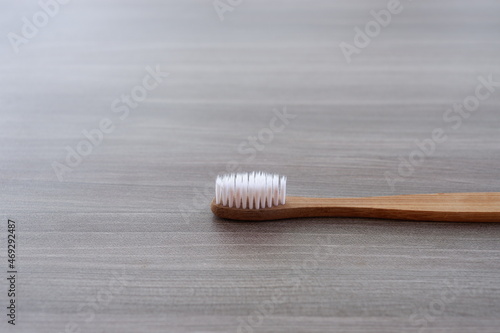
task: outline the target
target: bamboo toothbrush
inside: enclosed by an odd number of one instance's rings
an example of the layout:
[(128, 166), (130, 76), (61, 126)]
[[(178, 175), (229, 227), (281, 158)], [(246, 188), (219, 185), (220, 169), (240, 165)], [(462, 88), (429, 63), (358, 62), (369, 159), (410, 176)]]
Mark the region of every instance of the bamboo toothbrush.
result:
[(427, 221), (476, 222), (500, 222), (500, 192), (422, 194), (356, 198), (315, 198), (286, 196), (286, 177), (259, 172), (233, 174), (218, 176), (216, 180), (216, 196), (211, 205), (211, 209), (216, 216), (227, 219), (253, 221), (273, 220), (304, 217), (355, 217), (389, 219)]

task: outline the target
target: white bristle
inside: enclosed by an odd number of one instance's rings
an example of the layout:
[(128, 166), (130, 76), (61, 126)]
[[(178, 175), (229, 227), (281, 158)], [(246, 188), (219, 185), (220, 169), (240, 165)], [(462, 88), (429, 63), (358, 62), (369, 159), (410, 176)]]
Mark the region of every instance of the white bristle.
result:
[(215, 186), (216, 198), (216, 203), (225, 206), (246, 209), (260, 209), (285, 204), (286, 198), (286, 177), (277, 175), (260, 172), (254, 172), (252, 173), (242, 173), (223, 175), (217, 177)]

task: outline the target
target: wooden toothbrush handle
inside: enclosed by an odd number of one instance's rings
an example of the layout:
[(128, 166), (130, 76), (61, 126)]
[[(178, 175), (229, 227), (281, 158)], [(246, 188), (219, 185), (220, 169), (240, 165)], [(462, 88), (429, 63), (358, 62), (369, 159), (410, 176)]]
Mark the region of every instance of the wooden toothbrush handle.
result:
[(291, 212), (299, 216), (324, 216), (357, 217), (408, 220), (433, 221), (478, 222), (500, 222), (500, 192), (483, 193), (448, 193), (404, 195), (380, 197), (352, 198), (335, 198), (329, 199), (317, 198), (287, 197), (287, 205)]
[(496, 192), (489, 193), (453, 193), (423, 194), (357, 198), (323, 198), (287, 197), (284, 205), (259, 210), (241, 209), (229, 209), (225, 212), (222, 208), (215, 214), (225, 218), (241, 220), (272, 220), (303, 217), (354, 217), (388, 219), (427, 221), (478, 222), (500, 222), (500, 193)]

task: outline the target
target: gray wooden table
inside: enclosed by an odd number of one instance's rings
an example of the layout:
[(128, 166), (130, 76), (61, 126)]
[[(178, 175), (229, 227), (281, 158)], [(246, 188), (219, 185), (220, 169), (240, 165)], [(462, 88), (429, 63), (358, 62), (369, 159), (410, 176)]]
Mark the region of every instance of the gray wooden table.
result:
[[(399, 5), (382, 1), (144, 1), (90, 1), (52, 2), (44, 11), (36, 1), (0, 4), (0, 184), (1, 231), (0, 272), (1, 332), (500, 332), (500, 223), (439, 223), (329, 218), (257, 223), (238, 223), (216, 219), (209, 210), (215, 175), (236, 169), (276, 172), (288, 176), (288, 194), (339, 197), (441, 192), (500, 191), (500, 5), (498, 1), (402, 1)], [(8, 288), (7, 219), (16, 224), (16, 326), (7, 324)]]

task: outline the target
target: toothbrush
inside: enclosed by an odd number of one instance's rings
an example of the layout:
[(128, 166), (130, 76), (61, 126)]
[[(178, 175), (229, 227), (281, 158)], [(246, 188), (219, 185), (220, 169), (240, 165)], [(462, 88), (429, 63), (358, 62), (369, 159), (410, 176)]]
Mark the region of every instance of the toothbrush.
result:
[(317, 198), (286, 196), (286, 177), (260, 172), (252, 173), (241, 173), (218, 176), (216, 180), (216, 196), (211, 205), (212, 212), (218, 217), (235, 220), (256, 221), (273, 220), (306, 217), (351, 217), (427, 221), (474, 222), (500, 222), (500, 192), (420, 194), (356, 198)]

